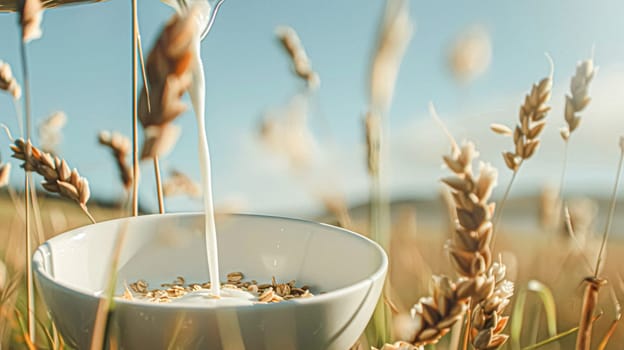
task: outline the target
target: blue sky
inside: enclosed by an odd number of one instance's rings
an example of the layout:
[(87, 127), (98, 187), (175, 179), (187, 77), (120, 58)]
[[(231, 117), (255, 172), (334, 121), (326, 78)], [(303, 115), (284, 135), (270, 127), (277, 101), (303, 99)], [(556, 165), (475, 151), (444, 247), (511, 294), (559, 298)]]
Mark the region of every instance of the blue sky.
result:
[[(445, 173), (438, 161), (448, 146), (428, 116), (427, 103), (432, 100), (456, 137), (477, 139), (484, 158), (499, 167), (501, 184), (510, 178), (498, 154), (510, 144), (486, 130), (490, 122), (515, 123), (519, 104), (532, 83), (547, 75), (550, 67), (543, 53), (549, 52), (555, 63), (553, 109), (542, 149), (534, 161), (527, 163), (517, 187), (537, 190), (544, 182), (556, 183), (559, 176), (562, 146), (556, 131), (563, 124), (562, 103), (577, 61), (590, 57), (593, 46), (600, 70), (590, 91), (593, 101), (571, 147), (571, 160), (567, 188), (604, 194), (610, 189), (617, 159), (617, 137), (624, 132), (624, 88), (624, 24), (621, 20), (624, 2), (613, 0), (590, 4), (586, 1), (466, 1), (410, 1), (415, 30), (399, 75), (389, 124), (391, 146), (387, 182), (390, 193), (403, 196), (435, 194), (437, 179)], [(384, 1), (327, 0), (317, 1), (273, 0), (269, 2), (227, 0), (209, 37), (201, 44), (207, 79), (207, 131), (213, 159), (214, 185), (217, 204), (243, 200), (247, 210), (286, 215), (320, 208), (310, 188), (328, 186), (344, 192), (352, 204), (365, 198), (367, 185), (364, 156), (362, 115), (366, 109), (366, 88), (370, 60)], [(43, 37), (29, 45), (34, 120), (40, 120), (58, 109), (69, 115), (60, 154), (90, 180), (94, 196), (111, 199), (122, 196), (111, 156), (97, 144), (96, 134), (103, 129), (116, 129), (129, 136), (131, 129), (131, 74), (130, 1), (113, 0), (97, 4), (67, 7), (44, 12)], [(255, 136), (262, 111), (285, 104), (302, 85), (291, 73), (289, 62), (274, 38), (274, 28), (285, 23), (295, 27), (322, 82), (310, 121), (327, 166), (304, 177), (294, 175), (285, 164), (263, 148)], [(459, 33), (476, 24), (485, 27), (492, 39), (492, 63), (484, 75), (468, 85), (460, 85), (451, 77), (446, 62), (449, 45)], [(177, 120), (184, 134), (173, 153), (163, 160), (163, 167), (182, 169), (196, 180), (200, 179), (195, 156), (197, 138), (193, 116), (188, 113)], [(173, 12), (158, 0), (140, 1), (139, 12), (141, 32), (147, 54), (159, 30)], [(11, 63), (20, 82), (16, 14), (0, 14), (0, 59)], [(141, 201), (153, 209), (155, 202), (150, 165), (143, 165)], [(17, 130), (10, 98), (3, 94), (0, 98), (0, 121)], [(201, 202), (178, 199), (169, 204), (175, 210), (199, 209)], [(7, 160), (9, 142), (0, 138), (0, 154)], [(14, 184), (18, 187), (20, 172), (14, 171)]]

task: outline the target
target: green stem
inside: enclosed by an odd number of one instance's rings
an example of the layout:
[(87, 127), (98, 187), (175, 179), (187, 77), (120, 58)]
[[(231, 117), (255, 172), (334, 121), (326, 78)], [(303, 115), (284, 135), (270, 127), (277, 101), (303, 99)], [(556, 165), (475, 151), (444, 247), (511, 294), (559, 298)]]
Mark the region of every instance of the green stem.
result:
[[(376, 115), (371, 118), (379, 118), (375, 128), (369, 129), (371, 144), (369, 164), (370, 186), (370, 211), (369, 215), (370, 225), (370, 235), (372, 239), (382, 246), (385, 251), (389, 252), (390, 235), (389, 222), (389, 206), (383, 192), (381, 168), (382, 170), (382, 159), (383, 151), (382, 132), (383, 134), (382, 123), (383, 119), (380, 115)], [(386, 343), (390, 342), (390, 313), (387, 309), (382, 296), (378, 302), (373, 315), (372, 319), (367, 327), (366, 334), (370, 345), (381, 348)], [(389, 284), (389, 277), (386, 277), (383, 294), (387, 292)], [(390, 272), (386, 275), (390, 277)]]
[(553, 337), (547, 339), (538, 343), (525, 347), (521, 350), (533, 350), (542, 347), (559, 340), (565, 337), (573, 334), (577, 332), (579, 328), (580, 327), (575, 327), (567, 331), (561, 333)]

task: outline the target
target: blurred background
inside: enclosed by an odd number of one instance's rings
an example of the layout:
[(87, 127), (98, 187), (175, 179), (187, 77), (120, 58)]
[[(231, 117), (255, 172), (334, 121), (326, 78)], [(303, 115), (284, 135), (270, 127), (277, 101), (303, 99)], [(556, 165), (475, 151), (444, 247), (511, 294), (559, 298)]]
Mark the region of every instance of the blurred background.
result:
[[(448, 214), (455, 215), (442, 194), (439, 179), (450, 174), (442, 165), (442, 156), (450, 151), (449, 141), (428, 110), (433, 103), (441, 119), (458, 141), (473, 140), (481, 154), (480, 159), (499, 169), (498, 186), (492, 197), (499, 204), (512, 175), (500, 154), (513, 148), (511, 140), (491, 132), (490, 123), (517, 124), (518, 110), (531, 86), (551, 73), (550, 56), (554, 64), (552, 98), (540, 149), (522, 166), (504, 216), (499, 252), (521, 296), (533, 280), (543, 281), (556, 293), (560, 332), (577, 325), (582, 301), (581, 281), (589, 274), (582, 260), (595, 258), (620, 155), (619, 139), (624, 133), (624, 21), (624, 1), (607, 0), (592, 4), (582, 0), (505, 2), (490, 0), (472, 2), (440, 1), (409, 1), (414, 30), (399, 71), (393, 100), (384, 128), (386, 139), (383, 184), (392, 202), (390, 239), (392, 302), (404, 313), (428, 291), (432, 274), (454, 274), (447, 258), (447, 241), (453, 229)], [(217, 209), (311, 218), (318, 221), (338, 223), (364, 234), (368, 231), (369, 180), (364, 120), (368, 109), (371, 64), (385, 7), (385, 1), (226, 0), (211, 32), (201, 46), (206, 75), (206, 127), (211, 150), (214, 195)], [(110, 150), (97, 143), (101, 130), (114, 130), (130, 137), (132, 125), (131, 3), (117, 0), (46, 10), (43, 17), (43, 37), (28, 44), (35, 145), (47, 145), (90, 181), (92, 196), (89, 204), (97, 221), (128, 214), (120, 209), (127, 197)], [(203, 207), (196, 187), (201, 177), (197, 157), (197, 128), (187, 95), (188, 111), (174, 122), (183, 132), (172, 152), (159, 160), (165, 181), (187, 195), (166, 197), (167, 211), (198, 211)], [(590, 105), (580, 113), (583, 121), (570, 140), (563, 196), (569, 205), (577, 242), (573, 242), (563, 226), (557, 202), (565, 148), (559, 132), (564, 122), (565, 97), (579, 61), (592, 59), (599, 68), (589, 87)], [(22, 191), (23, 173), (14, 165), (7, 193), (0, 202), (0, 233), (6, 240), (4, 260), (13, 272), (23, 270), (22, 223), (18, 192)], [(600, 308), (606, 316), (596, 328), (603, 335), (614, 316), (620, 315), (619, 301), (624, 293), (619, 257), (624, 255), (624, 217), (621, 204), (616, 210), (605, 273), (612, 287), (600, 295)], [(41, 194), (38, 208), (42, 208), (43, 227), (37, 227), (37, 243), (69, 228), (87, 224), (87, 220), (69, 200), (55, 200)], [(292, 61), (275, 35), (282, 24), (294, 27), (320, 80), (320, 88), (311, 90), (293, 72)], [(160, 1), (139, 1), (139, 23), (146, 57), (160, 31), (175, 11)], [(22, 82), (16, 13), (0, 13), (0, 60), (10, 63), (18, 82)], [(548, 337), (537, 298), (529, 295), (526, 319), (532, 330), (522, 333), (523, 345)], [(140, 206), (144, 214), (158, 211), (152, 163), (141, 164)], [(0, 122), (19, 135), (16, 111), (9, 94), (0, 94)], [(3, 162), (10, 159), (9, 140), (0, 132), (0, 155)], [(620, 349), (624, 334), (620, 328), (610, 346)], [(560, 348), (571, 348), (574, 338), (568, 337)]]
[[(552, 106), (540, 151), (523, 169), (512, 194), (536, 195), (545, 184), (558, 185), (562, 164), (563, 145), (558, 130), (563, 125), (564, 96), (578, 61), (592, 57), (600, 68), (590, 88), (591, 104), (582, 114), (583, 120), (571, 143), (565, 193), (607, 195), (611, 189), (618, 156), (618, 138), (624, 131), (624, 60), (622, 2), (613, 0), (590, 5), (587, 1), (458, 2), (444, 1), (410, 3), (415, 30), (401, 67), (389, 119), (386, 185), (393, 198), (431, 198), (438, 195), (442, 154), (448, 152), (448, 141), (428, 113), (428, 103), (433, 101), (441, 117), (458, 140), (469, 138), (476, 141), (483, 159), (500, 169), (499, 183), (506, 184), (511, 174), (505, 167), (499, 152), (511, 148), (510, 140), (493, 134), (487, 126), (493, 122), (515, 125), (519, 106), (532, 83), (550, 74), (547, 52), (555, 62)], [(212, 154), (216, 206), (281, 215), (313, 215), (322, 212), (322, 193), (341, 192), (351, 207), (367, 201), (368, 192), (363, 117), (366, 110), (368, 74), (384, 2), (274, 0), (270, 2), (227, 0), (210, 35), (201, 44), (207, 79), (207, 132)], [(108, 129), (131, 136), (131, 73), (130, 2), (108, 1), (102, 3), (46, 10), (43, 22), (43, 37), (29, 45), (35, 125), (57, 110), (68, 115), (57, 151), (90, 181), (94, 199), (113, 203), (125, 197), (112, 156), (96, 142), (99, 130)], [(268, 113), (288, 113), (294, 95), (302, 91), (302, 82), (292, 74), (291, 64), (275, 37), (275, 27), (290, 24), (299, 34), (314, 68), (320, 75), (321, 87), (310, 101), (305, 127), (309, 150), (307, 166), (295, 169), (261, 141), (261, 119)], [(196, 125), (190, 110), (176, 122), (184, 132), (173, 152), (160, 161), (165, 177), (176, 168), (198, 182)], [(146, 56), (173, 10), (159, 1), (142, 1), (139, 5), (140, 28)], [(0, 59), (12, 64), (15, 75), (21, 82), (16, 14), (0, 14)], [(150, 162), (142, 165), (140, 204), (147, 211), (158, 210)], [(18, 134), (11, 98), (0, 94), (0, 120)], [(167, 201), (168, 210), (200, 210), (202, 201), (183, 197)], [(0, 138), (2, 160), (9, 158), (7, 138)], [(22, 172), (13, 170), (12, 184), (20, 189)], [(502, 195), (500, 186), (494, 197)]]

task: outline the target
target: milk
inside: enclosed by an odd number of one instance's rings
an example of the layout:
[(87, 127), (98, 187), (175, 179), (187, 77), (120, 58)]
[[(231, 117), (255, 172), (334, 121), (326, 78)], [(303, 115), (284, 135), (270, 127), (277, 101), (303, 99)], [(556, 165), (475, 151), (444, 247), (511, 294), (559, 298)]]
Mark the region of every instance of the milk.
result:
[(219, 272), (216, 231), (213, 200), (212, 195), (210, 157), (205, 128), (205, 82), (203, 65), (200, 54), (200, 40), (197, 38), (195, 50), (195, 63), (193, 74), (193, 81), (189, 92), (196, 117), (198, 133), (199, 162), (201, 173), (201, 184), (203, 195), (203, 199), (205, 218), (205, 239), (207, 260), (211, 285), (211, 292), (213, 296), (219, 297), (221, 293), (219, 278)]

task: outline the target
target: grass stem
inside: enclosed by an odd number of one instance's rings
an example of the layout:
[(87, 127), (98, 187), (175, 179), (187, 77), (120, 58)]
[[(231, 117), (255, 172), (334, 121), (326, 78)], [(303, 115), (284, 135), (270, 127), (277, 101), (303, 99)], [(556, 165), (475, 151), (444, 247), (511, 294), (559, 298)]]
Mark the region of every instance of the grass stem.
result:
[(156, 179), (157, 195), (158, 199), (159, 213), (164, 215), (165, 211), (163, 193), (163, 192), (160, 169), (158, 156), (157, 156), (153, 158), (153, 160), (154, 170)]
[(507, 186), (503, 196), (497, 208), (497, 211), (494, 218), (493, 223), (492, 241), (491, 246), (492, 251), (495, 250), (497, 234), (499, 230), (499, 226), (501, 221), (504, 208), (510, 194), (510, 192), (522, 164), (522, 159), (519, 164), (517, 169), (513, 172), (512, 176)]
[(132, 199), (132, 216), (138, 216), (138, 204), (139, 170), (138, 147), (138, 116), (137, 93), (137, 55), (138, 35), (137, 24), (138, 20), (137, 13), (137, 0), (131, 0), (132, 8), (132, 88), (132, 116), (133, 150), (133, 176)]
[[(29, 335), (29, 339), (33, 344), (35, 341), (34, 296), (32, 276), (32, 269), (30, 257), (32, 249), (30, 219), (30, 180), (31, 174), (25, 170), (25, 188), (24, 192), (25, 216), (25, 255), (27, 271), (26, 285), (27, 289), (27, 328)], [(25, 116), (26, 134), (27, 143), (31, 138), (31, 101), (29, 73), (27, 61), (27, 57), (26, 44), (23, 39), (24, 37), (24, 28), (22, 25), (20, 36), (20, 44), (21, 62), (23, 75)], [(26, 152), (26, 157), (25, 161), (29, 162), (30, 152)]]
[(616, 178), (612, 194), (609, 210), (607, 221), (600, 248), (597, 258), (596, 265), (594, 273), (594, 278), (597, 278), (598, 276), (601, 264), (603, 261), (603, 255), (609, 235), (615, 211), (616, 202), (618, 189), (621, 175), (622, 166), (624, 159), (624, 149), (621, 149)]
[(86, 205), (82, 204), (79, 205), (82, 210), (89, 219), (93, 225), (94, 223), (95, 225), (96, 221), (90, 213)]

